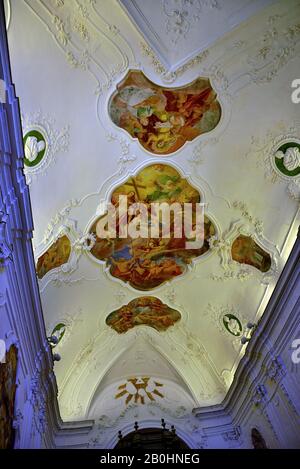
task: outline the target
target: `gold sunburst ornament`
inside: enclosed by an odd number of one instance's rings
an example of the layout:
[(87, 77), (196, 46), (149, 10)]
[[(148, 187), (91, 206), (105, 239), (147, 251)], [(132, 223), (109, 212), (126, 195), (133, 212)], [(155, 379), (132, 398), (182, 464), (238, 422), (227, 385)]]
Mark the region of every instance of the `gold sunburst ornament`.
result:
[(152, 402), (156, 400), (156, 397), (164, 398), (164, 395), (156, 388), (160, 388), (164, 385), (156, 381), (149, 377), (136, 377), (128, 379), (123, 385), (122, 383), (118, 388), (119, 392), (115, 395), (115, 399), (118, 399), (126, 395), (125, 404), (126, 405), (133, 401), (136, 404), (145, 404), (145, 401), (148, 399)]

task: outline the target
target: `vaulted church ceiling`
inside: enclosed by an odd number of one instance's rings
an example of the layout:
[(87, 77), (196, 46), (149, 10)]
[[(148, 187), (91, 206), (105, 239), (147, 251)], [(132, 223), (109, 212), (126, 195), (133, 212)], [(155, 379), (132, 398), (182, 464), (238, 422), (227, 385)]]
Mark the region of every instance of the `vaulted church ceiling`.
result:
[[(298, 75), (300, 42), (298, 1), (236, 1), (119, 0), (12, 0), (5, 5), (10, 12), (8, 30), (13, 76), (21, 108), (24, 143), (24, 170), (30, 189), (34, 223), (34, 253), (47, 333), (58, 338), (52, 350), (61, 355), (61, 360), (55, 364), (61, 414), (66, 421), (100, 418), (103, 428), (118, 426), (119, 419), (139, 414), (143, 419), (148, 411), (183, 417), (194, 407), (218, 404), (225, 398), (247, 346), (241, 343), (241, 338), (252, 339), (248, 323), (258, 324), (291, 250), (299, 223), (300, 177), (300, 141), (299, 104), (293, 104), (291, 82)], [(151, 203), (179, 204), (179, 209), (186, 203), (204, 205), (203, 245), (197, 249), (187, 249), (185, 243), (192, 240), (185, 232), (176, 238), (173, 222), (170, 237), (120, 236), (113, 238), (98, 232), (109, 206), (117, 207), (125, 194), (129, 203), (123, 215), (135, 223), (140, 212), (132, 211), (137, 203), (143, 203), (148, 214)], [(157, 227), (160, 236), (164, 226), (161, 222)], [(143, 226), (150, 230), (152, 220)]]

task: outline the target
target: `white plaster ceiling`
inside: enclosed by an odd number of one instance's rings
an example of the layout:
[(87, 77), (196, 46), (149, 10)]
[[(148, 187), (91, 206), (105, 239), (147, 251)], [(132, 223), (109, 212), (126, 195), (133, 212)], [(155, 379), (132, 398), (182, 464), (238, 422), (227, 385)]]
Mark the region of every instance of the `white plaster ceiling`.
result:
[(182, 65), (210, 47), (217, 40), (225, 35), (251, 16), (255, 14), (259, 14), (260, 10), (274, 2), (274, 0), (160, 0), (145, 1), (141, 0), (120, 0), (120, 3), (128, 13), (147, 42), (156, 52), (162, 62), (171, 71)]
[[(162, 1), (131, 2), (129, 19), (124, 9), (129, 3), (107, 0), (11, 0), (11, 19), (8, 32), (13, 78), (20, 101), (24, 130), (39, 126), (47, 133), (49, 147), (46, 161), (34, 171), (25, 170), (30, 189), (35, 229), (33, 242), (36, 260), (64, 231), (74, 244), (68, 268), (52, 270), (39, 282), (47, 332), (60, 322), (66, 323), (66, 333), (56, 349), (63, 359), (55, 365), (62, 417), (67, 420), (88, 419), (92, 402), (118, 382), (134, 375), (150, 375), (182, 387), (183, 393), (192, 405), (203, 406), (220, 403), (226, 394), (246, 348), (222, 326), (223, 314), (234, 313), (245, 327), (248, 321), (259, 321), (293, 244), (299, 222), (298, 211), (299, 184), (296, 179), (284, 179), (274, 171), (271, 161), (277, 144), (287, 138), (300, 138), (299, 109), (291, 100), (291, 82), (299, 73), (299, 5), (295, 0), (281, 1), (268, 6), (268, 1), (220, 2), (221, 9), (210, 8), (210, 2), (202, 2), (199, 21), (191, 23), (189, 31), (179, 37), (175, 47), (166, 33)], [(120, 335), (104, 323), (108, 314), (144, 294), (110, 276), (105, 266), (80, 249), (80, 240), (95, 217), (101, 201), (118, 185), (141, 168), (156, 161), (172, 165), (200, 191), (208, 203), (208, 212), (216, 224), (221, 241), (211, 254), (194, 263), (185, 275), (146, 293), (156, 297), (181, 313), (181, 321), (162, 333), (143, 325)], [(222, 107), (222, 119), (214, 130), (186, 144), (174, 154), (159, 158), (145, 151), (138, 142), (112, 123), (107, 112), (107, 104), (117, 85), (130, 68), (139, 69), (152, 81), (163, 86), (177, 87), (189, 83), (199, 76), (209, 77)], [(227, 244), (232, 241), (239, 228), (250, 233), (272, 257), (272, 270), (264, 275), (256, 269), (226, 262)], [(153, 38), (159, 31), (166, 50), (153, 43)], [(184, 2), (186, 9), (193, 11), (197, 2)]]

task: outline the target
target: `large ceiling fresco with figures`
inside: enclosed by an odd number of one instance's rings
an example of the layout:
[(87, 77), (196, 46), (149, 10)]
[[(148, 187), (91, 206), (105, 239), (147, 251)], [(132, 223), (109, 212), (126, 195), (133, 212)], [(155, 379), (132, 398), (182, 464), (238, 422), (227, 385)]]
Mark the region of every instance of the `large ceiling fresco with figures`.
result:
[[(191, 240), (185, 232), (176, 238), (174, 231), (174, 214), (173, 210), (170, 214), (170, 236), (164, 238), (163, 234), (164, 226), (160, 223), (158, 237), (151, 237), (151, 231), (147, 237), (140, 236), (136, 238), (127, 237), (110, 239), (98, 237), (96, 231), (97, 219), (91, 228), (91, 233), (97, 238), (91, 250), (91, 254), (100, 260), (106, 261), (110, 268), (111, 275), (131, 285), (138, 290), (150, 290), (184, 273), (192, 260), (201, 256), (209, 251), (209, 238), (217, 233), (213, 222), (205, 216), (205, 229), (203, 246), (198, 249), (186, 249), (186, 242)], [(185, 203), (193, 204), (193, 223), (196, 224), (196, 204), (201, 202), (201, 194), (193, 187), (171, 166), (164, 164), (155, 164), (145, 168), (136, 175), (132, 176), (114, 191), (111, 196), (111, 203), (117, 208), (119, 204), (119, 197), (123, 195), (127, 196), (127, 220), (133, 223), (137, 215), (130, 215), (130, 208), (137, 203), (144, 203), (150, 218), (152, 203), (166, 203), (170, 206), (177, 202), (183, 208)], [(117, 236), (123, 220), (118, 218)]]
[(181, 148), (185, 142), (194, 140), (198, 136), (214, 129), (220, 120), (221, 114), (221, 108), (214, 91), (208, 79), (198, 78), (192, 83), (180, 88), (165, 88), (154, 84), (139, 70), (130, 70), (124, 80), (117, 87), (117, 91), (110, 100), (109, 107), (109, 114), (114, 123), (129, 133), (131, 137), (136, 138), (145, 149), (155, 154), (169, 154)]
[[(220, 404), (227, 394), (252, 335), (249, 325), (260, 321), (294, 243), (299, 222), (300, 180), (300, 142), (299, 105), (291, 101), (291, 77), (297, 78), (300, 67), (299, 0), (251, 0), (207, 2), (174, 2), (167, 0), (97, 0), (55, 1), (36, 0), (10, 1), (11, 6), (8, 32), (13, 78), (20, 101), (24, 142), (24, 171), (29, 188), (34, 222), (33, 249), (47, 335), (56, 337), (52, 350), (62, 358), (54, 367), (59, 392), (58, 397), (62, 420), (70, 421), (100, 418), (104, 435), (113, 420), (118, 425), (128, 412), (156, 412), (170, 415), (179, 420), (194, 408)], [(170, 236), (165, 236), (165, 219), (158, 218), (158, 236), (151, 236), (153, 223), (149, 216), (153, 204), (177, 205), (183, 212), (184, 204), (190, 204), (192, 215), (191, 231), (176, 232), (174, 213), (170, 211)], [(194, 241), (195, 207), (204, 203), (203, 245), (191, 249), (186, 243)], [(128, 202), (121, 218), (116, 217), (116, 235), (112, 237), (106, 216), (109, 207), (119, 208), (123, 195)], [(119, 235), (125, 218), (142, 235)], [(141, 224), (137, 204), (143, 204), (146, 216)]]

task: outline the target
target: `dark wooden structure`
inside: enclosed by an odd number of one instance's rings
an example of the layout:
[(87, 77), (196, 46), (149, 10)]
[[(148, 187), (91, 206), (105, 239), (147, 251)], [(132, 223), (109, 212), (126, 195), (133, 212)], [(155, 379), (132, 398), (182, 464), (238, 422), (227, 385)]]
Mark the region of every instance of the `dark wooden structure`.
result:
[(123, 437), (121, 430), (118, 434), (119, 441), (115, 448), (120, 449), (126, 448), (139, 449), (155, 450), (159, 449), (164, 450), (179, 450), (190, 449), (187, 445), (176, 433), (176, 428), (172, 425), (170, 429), (167, 429), (163, 418), (161, 421), (161, 428), (146, 428), (140, 429), (136, 421), (134, 425), (134, 431)]

